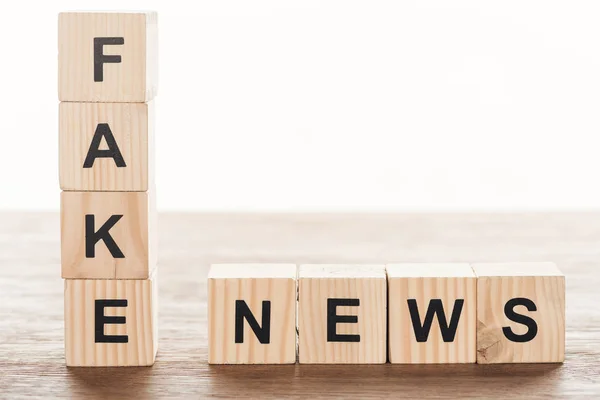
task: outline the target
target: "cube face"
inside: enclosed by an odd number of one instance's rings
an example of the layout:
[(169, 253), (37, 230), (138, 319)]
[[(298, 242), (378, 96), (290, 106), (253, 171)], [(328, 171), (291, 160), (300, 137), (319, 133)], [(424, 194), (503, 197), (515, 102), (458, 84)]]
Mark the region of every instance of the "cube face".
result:
[(209, 364), (288, 364), (296, 362), (296, 266), (292, 264), (222, 264), (211, 266), (208, 279), (208, 310)]
[(147, 191), (153, 184), (153, 156), (149, 152), (153, 147), (153, 106), (143, 103), (80, 103), (62, 102), (59, 107), (59, 170), (61, 189), (75, 191)]
[(385, 267), (381, 265), (301, 265), (299, 269), (298, 318), (298, 347), (300, 363), (337, 364), (373, 364), (386, 362), (386, 284)]
[(389, 316), (388, 323), (389, 338), (388, 346), (390, 363), (420, 364), (431, 363), (476, 363), (476, 278), (469, 264), (449, 264), (398, 264), (386, 266), (388, 279), (388, 302)]
[(157, 15), (153, 12), (117, 12), (113, 13), (75, 12), (59, 13), (59, 31), (58, 38), (59, 48), (58, 61), (59, 101), (91, 102), (145, 102), (151, 100), (156, 93), (157, 79)]
[(473, 268), (478, 277), (477, 340), (477, 363), (530, 363), (563, 362), (565, 353), (565, 282), (564, 277), (553, 263), (514, 263), (512, 264), (474, 264)]
[(62, 277), (69, 279), (147, 279), (156, 266), (156, 215), (153, 192), (61, 192), (61, 253)]
[(65, 280), (65, 350), (67, 366), (97, 367), (106, 366), (149, 366), (154, 364), (158, 346), (157, 311), (157, 286), (156, 277), (146, 280)]

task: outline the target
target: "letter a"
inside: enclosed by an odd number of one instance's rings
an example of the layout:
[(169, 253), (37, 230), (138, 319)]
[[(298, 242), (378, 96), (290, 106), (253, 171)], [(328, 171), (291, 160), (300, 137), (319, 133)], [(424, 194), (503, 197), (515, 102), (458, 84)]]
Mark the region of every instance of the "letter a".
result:
[[(117, 167), (126, 167), (126, 164), (110, 128), (107, 123), (99, 123), (97, 127), (89, 149), (82, 168), (91, 168), (93, 165), (96, 158), (113, 158)], [(107, 142), (108, 149), (104, 150), (99, 149), (101, 142), (103, 136)]]

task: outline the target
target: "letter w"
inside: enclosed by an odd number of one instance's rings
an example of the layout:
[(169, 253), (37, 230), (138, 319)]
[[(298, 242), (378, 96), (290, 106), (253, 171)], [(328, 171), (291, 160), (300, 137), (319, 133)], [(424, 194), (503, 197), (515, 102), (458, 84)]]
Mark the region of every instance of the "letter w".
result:
[(449, 326), (447, 322), (441, 299), (431, 299), (427, 311), (423, 324), (422, 325), (417, 304), (416, 299), (409, 299), (407, 300), (412, 322), (415, 335), (417, 342), (426, 342), (433, 322), (434, 315), (437, 315), (442, 336), (444, 342), (453, 342), (455, 337), (461, 313), (464, 303), (464, 299), (459, 299), (455, 300), (452, 314)]

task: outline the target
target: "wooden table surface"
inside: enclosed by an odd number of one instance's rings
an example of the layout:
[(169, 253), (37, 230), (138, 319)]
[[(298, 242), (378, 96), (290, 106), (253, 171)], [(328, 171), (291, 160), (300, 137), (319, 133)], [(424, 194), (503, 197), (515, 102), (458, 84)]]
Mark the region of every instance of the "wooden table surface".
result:
[[(468, 397), (529, 398), (600, 397), (600, 214), (430, 214), (364, 215), (160, 214), (159, 280), (159, 354), (154, 367), (126, 368), (66, 368), (64, 361), (63, 324), (63, 283), (60, 278), (59, 217), (53, 213), (0, 213), (0, 397), (98, 397), (121, 398), (180, 397), (190, 398), (229, 397), (277, 398), (294, 395), (300, 397), (414, 397), (459, 398)], [(567, 307), (566, 360), (564, 364), (407, 366), (399, 365), (367, 365), (207, 366), (207, 298), (206, 277), (209, 264), (218, 262), (367, 263), (402, 262), (406, 261), (555, 261), (567, 276)]]

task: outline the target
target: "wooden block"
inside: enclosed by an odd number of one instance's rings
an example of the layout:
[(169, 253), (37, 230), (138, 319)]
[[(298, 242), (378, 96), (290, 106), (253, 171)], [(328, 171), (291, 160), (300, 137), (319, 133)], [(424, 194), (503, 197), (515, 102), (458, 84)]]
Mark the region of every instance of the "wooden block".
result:
[(153, 178), (153, 107), (152, 103), (83, 103), (61, 102), (59, 108), (59, 157), (60, 185), (62, 190), (93, 191), (146, 191), (154, 185)]
[(59, 14), (58, 28), (58, 42), (59, 46), (58, 63), (59, 99), (63, 101), (84, 102), (147, 102), (155, 96), (157, 88), (157, 14), (153, 12), (67, 12)]
[(67, 366), (150, 366), (154, 363), (158, 347), (157, 310), (157, 288), (156, 277), (146, 280), (65, 280), (65, 350)]
[(563, 362), (565, 355), (565, 279), (554, 263), (497, 263), (495, 264), (473, 264), (472, 266), (478, 278), (477, 291), (478, 295), (477, 318), (477, 363), (532, 363)]
[(303, 265), (299, 266), (298, 339), (299, 363), (335, 364), (373, 364), (386, 362), (386, 315), (387, 285), (384, 265)]
[(296, 362), (296, 266), (292, 264), (217, 264), (211, 266), (208, 277), (208, 323), (209, 353), (208, 360), (210, 364), (288, 364)]
[(154, 192), (61, 192), (61, 251), (62, 277), (69, 279), (147, 279), (156, 266), (156, 217)]
[(391, 363), (423, 364), (446, 363), (476, 363), (476, 277), (469, 264), (425, 264), (412, 263), (386, 265), (388, 281), (388, 304), (389, 358)]

